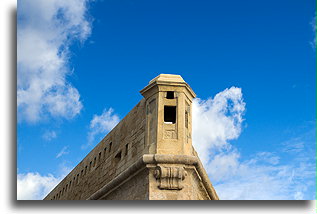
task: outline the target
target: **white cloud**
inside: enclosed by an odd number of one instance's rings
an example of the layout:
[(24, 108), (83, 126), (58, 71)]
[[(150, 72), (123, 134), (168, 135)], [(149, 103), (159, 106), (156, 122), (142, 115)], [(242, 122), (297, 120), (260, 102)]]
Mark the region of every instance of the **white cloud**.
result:
[(266, 163), (268, 163), (274, 165), (278, 164), (280, 159), (280, 157), (269, 152), (260, 152), (256, 154), (256, 160), (259, 161)]
[(57, 178), (50, 174), (46, 176), (42, 176), (38, 173), (34, 173), (30, 172), (31, 173), (19, 174), (17, 176), (17, 199), (20, 200), (40, 200), (44, 198), (46, 194), (50, 191), (57, 185), (60, 180), (60, 179)]
[(113, 129), (118, 123), (120, 121), (119, 116), (113, 113), (115, 111), (111, 108), (107, 109), (104, 109), (102, 114), (100, 115), (94, 115), (93, 118), (90, 123), (90, 130), (88, 134), (88, 143), (87, 145), (83, 145), (82, 148), (86, 148), (86, 147), (91, 145), (95, 139), (96, 135), (102, 134), (103, 136)]
[(232, 87), (230, 89), (226, 89), (218, 94), (212, 99), (202, 100), (198, 98), (193, 101), (193, 143), (203, 163), (208, 164), (210, 155), (216, 151), (230, 147), (230, 144), (226, 141), (238, 138), (241, 132), (241, 127), (245, 110), (245, 104), (242, 97), (242, 93), (240, 88)]
[(17, 179), (17, 199), (20, 200), (42, 200), (60, 181), (71, 171), (71, 167), (68, 167), (63, 164), (61, 166), (60, 164), (59, 175), (55, 176), (51, 174), (46, 175), (42, 175), (37, 172), (19, 173), (18, 172)]
[(237, 160), (237, 164), (235, 170), (228, 176), (223, 176), (215, 182), (215, 187), (221, 199), (242, 200), (250, 199), (253, 200), (283, 200), (314, 199), (307, 195), (304, 199), (304, 195), (308, 193), (308, 189), (314, 187), (314, 164), (306, 162), (306, 163), (293, 162), (293, 160), (286, 164), (278, 164), (268, 159), (261, 159), (262, 154), (256, 154), (255, 157), (243, 162)]
[(67, 80), (67, 76), (72, 73), (69, 68), (69, 47), (72, 42), (77, 40), (83, 42), (90, 35), (91, 29), (91, 25), (86, 16), (87, 10), (87, 0), (52, 0), (48, 1), (38, 0), (25, 0), (19, 1), (18, 8), (17, 56), (18, 75), (17, 96), (18, 112), (19, 120), (25, 120), (29, 122), (36, 122), (47, 116), (60, 117), (69, 119), (79, 114), (82, 108), (79, 92)]
[(51, 131), (47, 130), (47, 132), (46, 130), (42, 136), (43, 139), (47, 141), (50, 141), (56, 138), (57, 136), (56, 132), (55, 131)]
[[(243, 100), (242, 92), (240, 88), (232, 87), (217, 94), (214, 98), (210, 98), (206, 100), (196, 99), (193, 103), (193, 144), (198, 153), (211, 180), (221, 200), (222, 199), (252, 199), (312, 199), (309, 190), (315, 188), (314, 180), (315, 178), (315, 167), (314, 150), (310, 149), (304, 148), (304, 143), (314, 145), (314, 132), (310, 132), (297, 137), (286, 142), (281, 142), (282, 148), (277, 153), (273, 151), (260, 151), (256, 153), (251, 157), (242, 159), (240, 153), (230, 140), (235, 140), (240, 136), (244, 119), (245, 109), (246, 104)], [(284, 153), (287, 157), (287, 163), (281, 161)]]
[(56, 158), (58, 158), (69, 153), (67, 150), (68, 148), (68, 146), (64, 146), (60, 152), (56, 155)]

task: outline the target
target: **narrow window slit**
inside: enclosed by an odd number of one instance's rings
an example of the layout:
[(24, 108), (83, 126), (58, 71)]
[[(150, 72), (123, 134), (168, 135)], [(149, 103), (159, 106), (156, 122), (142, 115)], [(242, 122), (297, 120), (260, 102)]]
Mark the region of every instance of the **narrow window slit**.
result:
[(96, 164), (96, 157), (94, 157), (94, 161), (93, 166), (94, 168)]
[(112, 144), (112, 142), (110, 142), (109, 147), (109, 154), (111, 152)]
[(117, 153), (115, 157), (115, 163), (118, 163), (121, 159), (121, 151)]
[(129, 155), (128, 154), (128, 144), (126, 144), (125, 148), (126, 146), (125, 151), (125, 156)]
[(106, 153), (107, 149), (105, 146), (104, 151), (104, 159), (106, 157)]
[(174, 99), (174, 92), (172, 91), (167, 91), (166, 96), (167, 99)]
[(188, 124), (189, 122), (188, 117), (188, 113), (189, 112), (185, 111), (185, 127), (188, 128)]

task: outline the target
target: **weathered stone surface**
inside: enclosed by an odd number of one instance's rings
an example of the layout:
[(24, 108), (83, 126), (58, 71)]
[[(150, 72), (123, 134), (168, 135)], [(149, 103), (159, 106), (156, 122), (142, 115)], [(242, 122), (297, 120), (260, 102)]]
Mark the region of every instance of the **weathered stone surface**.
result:
[(196, 95), (180, 75), (162, 74), (152, 80), (141, 92), (144, 97), (114, 129), (45, 197), (45, 200), (170, 200), (218, 200), (218, 197), (192, 145), (192, 100)]

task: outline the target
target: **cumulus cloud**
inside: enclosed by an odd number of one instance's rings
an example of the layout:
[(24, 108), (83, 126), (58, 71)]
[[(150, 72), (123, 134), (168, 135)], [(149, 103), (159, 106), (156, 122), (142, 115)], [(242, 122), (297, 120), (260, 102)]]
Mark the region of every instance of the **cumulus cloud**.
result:
[(102, 134), (103, 136), (113, 129), (118, 123), (120, 120), (118, 115), (114, 114), (114, 110), (111, 108), (107, 109), (104, 109), (102, 114), (100, 115), (94, 115), (92, 121), (91, 119), (89, 130), (90, 128), (88, 135), (88, 143), (87, 145), (83, 145), (82, 148), (86, 148), (86, 147), (91, 145), (95, 139), (96, 136)]
[(30, 172), (31, 173), (19, 174), (18, 173), (17, 180), (17, 199), (20, 200), (40, 200), (44, 198), (46, 194), (56, 186), (60, 180), (60, 179), (57, 178), (50, 174), (46, 176), (43, 176), (38, 173), (34, 173)]
[(193, 101), (193, 143), (195, 148), (199, 154), (202, 162), (206, 164), (210, 161), (210, 157), (217, 151), (224, 149), (228, 149), (231, 145), (227, 142), (230, 140), (237, 139), (241, 132), (241, 127), (243, 120), (243, 115), (245, 111), (245, 103), (243, 100), (241, 88), (232, 87), (217, 94), (214, 98), (210, 98), (206, 100), (202, 100), (198, 98)]
[(48, 116), (65, 118), (69, 119), (79, 114), (82, 108), (82, 104), (80, 100), (80, 95), (77, 89), (67, 80), (67, 76), (72, 73), (69, 64), (70, 53), (69, 48), (73, 41), (78, 41), (83, 42), (87, 39), (91, 32), (91, 25), (87, 17), (87, 0), (52, 0), (48, 1), (38, 0), (26, 0), (18, 2), (18, 19), (17, 42), (17, 65), (18, 69), (17, 92), (18, 118), (30, 122), (36, 122), (43, 118)]
[(64, 146), (60, 152), (56, 155), (56, 158), (58, 158), (69, 153), (67, 150), (68, 148), (68, 146)]
[[(310, 133), (292, 139), (286, 142), (281, 142), (282, 147), (281, 151), (276, 152), (272, 151), (262, 151), (256, 152), (252, 157), (242, 158), (238, 148), (238, 142), (235, 144), (231, 141), (237, 139), (240, 135), (242, 130), (246, 105), (243, 99), (242, 89), (235, 87), (231, 87), (206, 100), (202, 100), (198, 98), (193, 102), (193, 145), (197, 151), (210, 178), (220, 198), (225, 199), (240, 200), (247, 199), (251, 200), (262, 199), (313, 199), (314, 194), (309, 195), (309, 189), (315, 189), (314, 178), (315, 180), (315, 159), (306, 157), (314, 157), (314, 149), (310, 150), (304, 147), (305, 142), (309, 145), (314, 145), (314, 135)], [(282, 163), (281, 158), (282, 153), (287, 153), (288, 158), (286, 163)]]
[(55, 176), (51, 174), (46, 175), (42, 175), (38, 172), (18, 173), (17, 178), (17, 199), (20, 200), (42, 200), (60, 181), (71, 171), (72, 167), (69, 167), (64, 164), (60, 165), (59, 171), (59, 175)]

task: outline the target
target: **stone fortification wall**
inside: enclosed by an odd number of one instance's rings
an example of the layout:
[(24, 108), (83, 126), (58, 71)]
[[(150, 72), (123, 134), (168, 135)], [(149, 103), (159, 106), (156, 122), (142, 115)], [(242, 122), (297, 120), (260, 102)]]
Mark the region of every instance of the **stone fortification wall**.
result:
[(145, 97), (128, 114), (56, 187), (44, 200), (174, 200), (215, 200), (219, 199), (197, 154), (192, 145), (192, 100), (196, 95), (186, 82), (178, 75), (161, 74), (149, 82), (147, 86), (139, 92)]
[[(147, 153), (148, 149), (145, 144), (144, 136), (145, 126), (145, 101), (143, 98), (129, 113), (95, 148), (69, 173), (45, 198), (45, 200), (84, 200), (86, 199), (114, 178), (139, 159), (143, 154)], [(144, 180), (148, 177), (144, 176)]]

